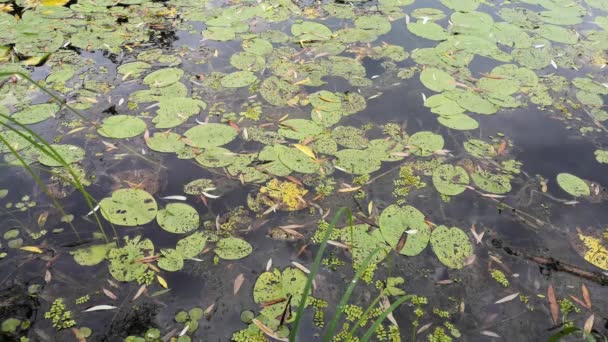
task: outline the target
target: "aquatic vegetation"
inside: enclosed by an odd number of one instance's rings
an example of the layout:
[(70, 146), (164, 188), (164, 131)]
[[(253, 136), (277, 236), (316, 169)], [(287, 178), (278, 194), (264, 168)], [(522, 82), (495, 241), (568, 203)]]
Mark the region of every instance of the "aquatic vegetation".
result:
[(44, 317), (52, 321), (52, 326), (58, 330), (65, 329), (75, 326), (76, 322), (72, 319), (72, 315), (71, 311), (67, 310), (62, 298), (59, 298), (54, 300), (49, 310), (50, 311), (45, 312)]

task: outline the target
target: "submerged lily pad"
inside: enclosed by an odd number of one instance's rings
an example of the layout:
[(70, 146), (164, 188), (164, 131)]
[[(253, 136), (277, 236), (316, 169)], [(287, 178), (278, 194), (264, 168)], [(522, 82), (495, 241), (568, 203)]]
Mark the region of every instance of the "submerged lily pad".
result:
[(385, 240), (391, 247), (396, 249), (401, 248), (398, 252), (404, 255), (413, 256), (420, 254), (427, 247), (431, 233), (430, 227), (425, 222), (424, 215), (414, 207), (410, 206), (401, 207), (396, 205), (390, 205), (382, 211), (379, 220), (380, 231)]
[(183, 203), (170, 203), (163, 209), (158, 211), (157, 220), (160, 227), (166, 231), (177, 234), (181, 234), (189, 232), (199, 227), (200, 223), (200, 218), (198, 212), (190, 205)]
[(152, 221), (156, 217), (158, 208), (155, 200), (148, 192), (138, 189), (120, 189), (113, 192), (111, 197), (104, 198), (99, 204), (102, 215), (109, 221), (116, 225), (129, 226), (137, 226), (146, 224)]
[(96, 265), (103, 261), (106, 257), (108, 253), (111, 249), (116, 247), (116, 243), (112, 243), (95, 245), (83, 248), (78, 249), (69, 253), (73, 255), (74, 261), (78, 264), (84, 266), (91, 266)]
[[(80, 147), (73, 145), (69, 145), (67, 144), (57, 145), (54, 144), (50, 146), (55, 152), (59, 154), (66, 164), (70, 164), (78, 162), (84, 159), (85, 153), (84, 149)], [(41, 164), (52, 167), (63, 166), (63, 163), (48, 155), (43, 153), (41, 153), (38, 160)]]
[(459, 228), (455, 227), (450, 228), (440, 225), (433, 230), (430, 239), (431, 246), (438, 259), (445, 265), (450, 268), (459, 269), (464, 267), (466, 261), (473, 253), (473, 249), (470, 241), (466, 233)]
[(223, 167), (227, 166), (231, 164), (235, 161), (237, 155), (229, 150), (221, 147), (210, 147), (212, 148), (205, 149), (202, 153), (197, 155), (195, 159), (199, 163), (203, 166), (212, 168), (217, 167)]
[(142, 120), (136, 117), (127, 115), (114, 115), (103, 120), (102, 125), (98, 129), (98, 133), (104, 137), (121, 139), (122, 138), (129, 138), (137, 136), (144, 133), (146, 129), (146, 123)]
[(216, 247), (213, 251), (221, 258), (227, 260), (234, 260), (241, 259), (247, 256), (251, 253), (253, 249), (251, 245), (246, 241), (238, 238), (232, 237), (228, 237), (219, 240)]
[(476, 185), (483, 190), (495, 194), (503, 194), (511, 191), (511, 187), (510, 180), (509, 176), (501, 174), (494, 174), (487, 171), (481, 170), (470, 175)]
[(197, 125), (184, 133), (184, 136), (188, 139), (188, 143), (195, 147), (202, 148), (218, 147), (227, 144), (236, 138), (237, 132), (233, 128), (228, 125), (213, 123), (209, 123), (207, 124)]
[(575, 197), (586, 196), (590, 196), (590, 189), (586, 182), (580, 178), (574, 175), (567, 173), (561, 173), (557, 175), (557, 182), (560, 187), (566, 192)]
[(433, 183), (439, 193), (446, 195), (453, 196), (460, 194), (466, 190), (465, 186), (469, 184), (469, 176), (465, 169), (459, 166), (455, 166), (448, 164), (444, 164), (437, 168), (433, 173)]

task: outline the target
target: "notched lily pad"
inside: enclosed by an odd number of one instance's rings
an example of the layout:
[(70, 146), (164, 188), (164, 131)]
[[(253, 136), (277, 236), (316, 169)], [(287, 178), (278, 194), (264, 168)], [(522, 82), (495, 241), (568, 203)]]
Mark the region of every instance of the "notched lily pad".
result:
[(437, 168), (433, 173), (433, 183), (439, 193), (450, 196), (458, 195), (466, 190), (465, 186), (469, 184), (469, 176), (465, 169), (459, 166), (455, 166), (448, 164), (444, 164)]
[(195, 147), (202, 148), (218, 147), (227, 144), (236, 138), (237, 134), (234, 128), (227, 125), (215, 123), (209, 123), (196, 126), (190, 129), (183, 134), (188, 139), (188, 143)]
[(196, 209), (189, 205), (184, 203), (170, 203), (163, 209), (158, 211), (157, 220), (160, 227), (166, 231), (177, 234), (187, 233), (199, 227), (200, 223), (200, 218)]
[(393, 248), (403, 255), (412, 256), (420, 254), (427, 247), (431, 233), (430, 227), (425, 222), (424, 215), (414, 207), (410, 206), (401, 207), (396, 205), (391, 205), (383, 210), (378, 221), (382, 235), (387, 243)]
[(557, 175), (557, 182), (560, 187), (566, 192), (575, 197), (588, 196), (591, 194), (590, 189), (586, 182), (580, 178), (574, 175), (567, 173), (561, 173)]
[(440, 225), (433, 230), (430, 239), (431, 246), (438, 259), (445, 265), (450, 268), (459, 269), (464, 267), (467, 259), (473, 254), (473, 249), (470, 241), (467, 235), (460, 228), (454, 227), (450, 228)]
[(252, 246), (246, 241), (238, 238), (233, 237), (223, 238), (224, 239), (219, 240), (214, 251), (220, 258), (227, 260), (234, 260), (241, 259), (249, 255), (253, 250)]
[(98, 133), (104, 137), (121, 139), (122, 138), (129, 138), (137, 136), (144, 133), (146, 129), (146, 123), (139, 118), (127, 115), (116, 115), (104, 119), (101, 125), (98, 129)]
[(100, 203), (100, 209), (103, 216), (109, 221), (116, 225), (129, 226), (137, 226), (146, 224), (152, 221), (156, 217), (158, 208), (155, 200), (148, 192), (138, 189), (120, 189), (113, 192), (111, 197), (104, 198)]

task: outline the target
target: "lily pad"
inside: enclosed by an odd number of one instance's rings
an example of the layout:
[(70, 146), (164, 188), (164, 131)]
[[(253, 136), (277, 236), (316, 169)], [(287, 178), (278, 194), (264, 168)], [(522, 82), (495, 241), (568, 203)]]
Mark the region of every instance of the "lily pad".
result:
[(227, 166), (231, 164), (235, 161), (237, 155), (229, 150), (221, 147), (212, 147), (207, 149), (206, 149), (201, 153), (196, 156), (196, 161), (203, 166), (212, 168), (219, 167), (223, 167)]
[[(67, 165), (78, 162), (84, 159), (85, 153), (84, 149), (80, 147), (73, 145), (69, 145), (67, 144), (57, 145), (54, 144), (49, 146), (51, 146), (55, 152), (59, 154)], [(52, 167), (63, 166), (64, 164), (52, 157), (46, 154), (41, 153), (38, 160), (41, 164)]]
[(561, 173), (557, 175), (557, 182), (560, 187), (566, 192), (575, 197), (588, 196), (591, 194), (590, 189), (586, 182), (580, 178), (574, 175), (567, 173)]
[(444, 145), (444, 140), (442, 136), (429, 131), (422, 131), (416, 133), (409, 138), (408, 144), (412, 146), (411, 153), (418, 156), (428, 156), (432, 155), (435, 151), (443, 149)]
[(200, 100), (189, 98), (181, 98), (178, 97), (174, 98), (168, 98), (160, 100), (158, 104), (159, 108), (156, 117), (153, 118), (152, 122), (155, 123), (157, 128), (161, 129), (172, 128), (180, 125), (184, 123), (192, 116), (198, 114), (201, 110), (206, 108), (206, 103)]
[(138, 189), (120, 189), (113, 192), (111, 197), (104, 198), (100, 203), (101, 212), (104, 217), (113, 224), (125, 226), (138, 226), (146, 224), (152, 221), (156, 217), (158, 208), (155, 200), (148, 192)]
[(219, 240), (216, 247), (213, 251), (221, 258), (227, 260), (236, 260), (241, 259), (247, 256), (251, 253), (253, 249), (251, 245), (246, 241), (238, 238), (232, 237), (228, 237)]
[(144, 275), (148, 269), (148, 266), (144, 263), (135, 261), (154, 254), (154, 246), (151, 240), (147, 239), (141, 240), (141, 236), (138, 236), (132, 239), (125, 237), (124, 247), (111, 249), (108, 254), (108, 259), (110, 263), (109, 268), (110, 273), (116, 280), (126, 282), (135, 280)]
[(73, 256), (75, 262), (80, 265), (85, 266), (91, 266), (96, 265), (103, 261), (106, 257), (110, 249), (117, 247), (115, 242), (107, 244), (100, 244), (78, 249), (69, 253)]
[(211, 191), (215, 187), (211, 179), (201, 178), (202, 179), (197, 179), (190, 182), (184, 185), (184, 193), (191, 195), (201, 195), (205, 192)]
[(171, 132), (158, 132), (148, 139), (146, 141), (147, 146), (151, 149), (158, 152), (175, 153), (184, 149), (186, 145), (182, 136), (178, 134)]
[(220, 82), (222, 86), (229, 88), (235, 88), (244, 87), (249, 85), (254, 82), (257, 78), (253, 72), (246, 70), (234, 72), (223, 77)]
[(49, 118), (55, 117), (55, 115), (60, 109), (58, 105), (53, 103), (49, 104), (39, 104), (30, 106), (23, 110), (12, 115), (11, 118), (24, 125), (33, 124), (41, 122)]
[(473, 253), (473, 249), (470, 241), (466, 233), (459, 228), (455, 227), (450, 228), (440, 225), (433, 230), (430, 239), (431, 246), (438, 259), (447, 267), (455, 269), (460, 269), (464, 267), (466, 261)]
[(509, 176), (501, 174), (494, 174), (484, 170), (481, 170), (470, 175), (476, 185), (481, 189), (490, 193), (497, 194), (501, 194), (508, 193), (511, 189), (510, 179)]
[(228, 125), (213, 123), (209, 123), (207, 124), (197, 125), (184, 133), (184, 135), (188, 140), (188, 144), (195, 147), (202, 148), (218, 147), (227, 144), (236, 138), (237, 132), (233, 128)]
[[(33, 144), (29, 140), (23, 137), (19, 133), (12, 131), (0, 131), (0, 135), (10, 146), (10, 147), (16, 151), (22, 150), (31, 146)], [(0, 141), (0, 153), (10, 152), (11, 150), (9, 146), (5, 145), (3, 141)], [(35, 140), (30, 134), (25, 131), (18, 131), (23, 135), (31, 139)]]
[(144, 133), (146, 129), (146, 123), (142, 120), (136, 117), (127, 115), (114, 115), (103, 120), (102, 125), (98, 129), (98, 133), (104, 137), (121, 139), (134, 137)]
[(310, 120), (302, 119), (290, 119), (281, 122), (280, 124), (281, 126), (278, 131), (279, 134), (284, 137), (289, 139), (302, 140), (309, 137), (313, 137), (323, 132), (325, 128)]
[(456, 84), (455, 80), (451, 75), (444, 71), (433, 67), (428, 67), (423, 70), (420, 74), (420, 80), (425, 87), (436, 92), (441, 92), (445, 90), (450, 90), (455, 88)]
[(431, 233), (430, 227), (425, 222), (424, 215), (414, 207), (410, 206), (401, 207), (396, 205), (391, 205), (383, 210), (378, 221), (382, 235), (387, 243), (394, 249), (401, 248), (398, 252), (404, 255), (413, 256), (420, 254), (427, 247)]
[[(265, 272), (260, 275), (254, 284), (253, 293), (253, 298), (254, 302), (259, 304), (271, 302), (281, 299), (291, 298), (291, 304), (297, 307), (300, 303), (301, 297), (304, 291), (307, 278), (306, 274), (299, 269), (288, 267), (282, 271), (275, 269), (271, 272)], [(277, 303), (266, 306), (261, 310), (261, 314), (269, 318), (275, 318), (281, 315), (286, 303)]]
[(200, 254), (203, 250), (206, 244), (207, 238), (202, 232), (197, 232), (178, 241), (175, 249), (185, 258), (192, 258)]
[(326, 40), (330, 39), (332, 35), (332, 31), (326, 26), (322, 24), (314, 22), (308, 21), (303, 21), (305, 22), (293, 24), (291, 28), (291, 32), (294, 37), (297, 41), (313, 41)]
[(317, 162), (316, 162), (309, 156), (294, 148), (286, 148), (279, 151), (279, 160), (288, 168), (294, 171), (307, 174), (316, 173), (320, 172), (321, 165)]
[(143, 79), (143, 83), (153, 88), (159, 88), (168, 86), (178, 82), (184, 74), (183, 70), (176, 68), (165, 68), (153, 72), (148, 75)]
[(189, 205), (184, 203), (170, 203), (163, 209), (158, 211), (157, 220), (160, 227), (166, 231), (177, 234), (187, 233), (199, 227), (200, 223), (200, 218), (196, 209)]
[(161, 249), (161, 256), (158, 262), (158, 267), (166, 271), (170, 272), (174, 272), (179, 270), (183, 268), (184, 264), (183, 257), (180, 252), (173, 249)]
[(425, 38), (431, 40), (440, 41), (448, 39), (449, 35), (447, 31), (441, 26), (431, 21), (425, 22), (414, 22), (407, 25), (408, 30), (412, 33), (420, 37)]
[(438, 119), (438, 122), (446, 127), (451, 128), (457, 130), (473, 130), (478, 128), (479, 124), (476, 120), (469, 116), (465, 114), (457, 114), (453, 115), (440, 116)]
[(381, 168), (381, 161), (377, 155), (374, 155), (365, 150), (347, 149), (338, 151), (335, 155), (337, 158), (335, 165), (339, 169), (352, 174), (369, 174)]
[(466, 190), (465, 186), (469, 184), (469, 176), (465, 169), (459, 166), (455, 166), (448, 164), (444, 164), (434, 170), (432, 179), (435, 187), (436, 187), (437, 191), (444, 195), (453, 196), (460, 194)]

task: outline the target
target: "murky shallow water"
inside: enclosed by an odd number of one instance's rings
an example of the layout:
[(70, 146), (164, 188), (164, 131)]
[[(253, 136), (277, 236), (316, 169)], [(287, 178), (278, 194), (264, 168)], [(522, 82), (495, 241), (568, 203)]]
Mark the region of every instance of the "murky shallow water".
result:
[[(526, 105), (513, 109), (496, 107), (496, 115), (478, 115), (470, 103), (450, 102), (451, 108), (471, 105), (466, 113), (479, 124), (476, 128), (454, 130), (439, 123), (424, 101), (437, 92), (426, 87), (452, 89), (455, 85), (488, 98), (501, 91), (479, 89), (478, 78), (501, 79), (513, 76), (494, 75), (493, 68), (510, 62), (529, 68), (543, 80), (554, 73), (569, 78), (594, 76), (595, 85), (606, 87), (606, 73), (597, 59), (606, 61), (606, 49), (593, 49), (582, 43), (591, 41), (590, 28), (606, 36), (606, 28), (590, 23), (607, 17), (601, 1), (575, 5), (559, 1), (483, 4), (477, 10), (490, 14), (495, 22), (509, 21), (500, 15), (503, 8), (551, 9), (570, 19), (564, 8), (581, 7), (583, 22), (563, 27), (580, 31), (581, 54), (570, 56), (562, 36), (544, 32), (545, 21), (526, 31), (531, 37), (530, 53), (554, 44), (544, 67), (536, 67), (537, 60), (485, 58), (484, 47), (460, 45), (459, 36), (484, 36), (474, 29), (491, 30), (482, 14), (468, 13), (471, 23), (452, 12), (472, 12), (450, 1), (440, 2), (379, 1), (340, 7), (356, 16), (352, 19), (333, 18), (324, 12), (336, 8), (330, 3), (275, 6), (288, 8), (285, 18), (261, 17), (273, 8), (239, 19), (245, 9), (265, 6), (257, 3), (195, 4), (168, 1), (156, 5), (177, 11), (150, 17), (125, 16), (134, 23), (141, 19), (153, 38), (137, 44), (98, 38), (109, 46), (97, 46), (69, 58), (58, 58), (31, 69), (34, 80), (43, 80), (64, 66), (79, 65), (66, 87), (48, 82), (72, 104), (84, 106), (83, 112), (97, 123), (121, 113), (139, 117), (148, 129), (125, 139), (102, 138), (91, 124), (64, 125), (78, 118), (65, 109), (49, 120), (29, 126), (48, 140), (83, 147), (87, 157), (81, 161), (91, 183), (86, 190), (99, 201), (119, 189), (142, 188), (152, 194), (160, 209), (179, 200), (162, 198), (184, 194), (184, 184), (203, 177), (214, 181), (210, 197), (188, 195), (186, 201), (206, 224), (197, 229), (210, 236), (204, 252), (175, 272), (158, 269), (152, 261), (151, 274), (160, 275), (171, 290), (165, 293), (157, 277), (147, 284), (147, 292), (132, 301), (141, 286), (137, 281), (121, 282), (111, 277), (106, 259), (94, 266), (79, 266), (69, 252), (103, 242), (90, 210), (77, 190), (58, 200), (65, 212), (73, 215), (79, 241), (46, 195), (25, 170), (4, 165), (0, 174), (0, 188), (9, 190), (2, 202), (2, 234), (18, 229), (23, 246), (42, 248), (43, 254), (15, 248), (14, 237), (4, 238), (0, 274), (2, 293), (24, 304), (25, 310), (2, 308), (2, 321), (12, 317), (33, 322), (7, 339), (27, 336), (33, 341), (61, 341), (75, 339), (72, 329), (56, 330), (44, 316), (56, 299), (62, 297), (78, 328), (89, 327), (93, 332), (88, 341), (123, 341), (128, 335), (141, 336), (150, 328), (157, 328), (166, 341), (180, 333), (185, 325), (173, 319), (178, 311), (198, 307), (207, 310), (196, 331), (188, 333), (194, 341), (228, 341), (236, 331), (248, 328), (239, 318), (245, 309), (260, 315), (261, 305), (252, 296), (254, 285), (272, 258), (272, 268), (287, 269), (294, 261), (309, 268), (319, 245), (310, 242), (324, 214), (346, 207), (369, 224), (370, 241), (374, 230), (387, 234), (381, 216), (386, 207), (409, 205), (419, 209), (428, 224), (458, 227), (466, 236), (472, 252), (451, 257), (460, 265), (456, 270), (438, 259), (435, 245), (411, 257), (393, 251), (380, 263), (370, 284), (360, 284), (348, 303), (365, 309), (380, 292), (376, 285), (394, 277), (404, 278), (403, 291), (428, 298), (416, 318), (414, 305), (403, 304), (393, 312), (398, 328), (385, 321), (384, 329), (398, 331), (402, 340), (453, 339), (472, 341), (499, 340), (542, 341), (569, 325), (581, 328), (593, 312), (596, 336), (606, 335), (606, 289), (591, 280), (552, 270), (503, 251), (505, 246), (530, 256), (552, 258), (601, 275), (602, 270), (584, 260), (577, 229), (607, 245), (601, 237), (608, 219), (603, 184), (608, 184), (607, 167), (594, 153), (607, 145), (604, 124), (585, 113), (604, 110), (606, 105), (579, 101), (573, 84), (554, 92), (520, 84), (512, 96)], [(367, 107), (326, 126), (328, 133), (340, 126), (365, 127), (364, 144), (375, 138), (402, 143), (401, 154), (384, 156), (403, 160), (384, 162), (363, 181), (362, 192), (352, 191), (358, 177), (339, 169), (351, 162), (318, 149), (319, 134), (293, 139), (285, 132), (279, 139), (284, 146), (300, 143), (306, 147), (285, 153), (304, 153), (310, 145), (319, 165), (327, 158), (327, 172), (269, 174), (246, 182), (242, 175), (267, 162), (256, 157), (265, 144), (247, 139), (249, 130), (259, 126), (270, 132), (306, 129), (284, 119), (311, 118), (308, 95), (321, 91), (362, 94)], [(139, 53), (161, 47), (164, 56), (177, 56), (188, 93), (177, 97), (202, 99), (207, 105), (174, 128), (162, 128), (154, 121), (157, 99), (132, 105), (136, 91), (156, 86), (142, 79), (151, 72), (169, 67), (159, 56), (146, 61), (151, 65), (135, 77), (119, 73), (119, 66), (135, 61)], [(240, 134), (225, 144), (211, 143), (239, 154), (254, 153), (250, 166), (237, 170), (203, 167), (197, 161), (151, 150), (144, 137), (170, 131), (180, 134), (207, 121), (233, 127)], [(346, 264), (335, 267), (322, 267), (315, 281), (314, 297), (329, 302), (324, 321), (329, 322), (339, 299), (353, 275), (352, 254), (339, 245), (325, 253)], [(454, 196), (441, 196), (435, 188), (431, 175), (440, 164), (458, 165), (471, 175), (485, 169), (506, 178), (511, 191), (491, 191), (494, 187), (467, 180), (468, 190)], [(295, 184), (303, 180), (308, 208), (290, 212), (268, 210), (268, 202), (256, 213), (246, 195), (256, 196), (274, 178)], [(276, 74), (297, 88), (288, 95), (289, 105), (273, 106), (255, 83), (233, 88), (219, 85), (227, 75), (240, 69), (251, 69), (259, 83)], [(241, 43), (272, 29), (285, 32), (293, 42), (273, 41), (274, 50), (261, 55), (265, 66), (257, 67), (255, 55), (247, 67), (230, 60), (244, 49)], [(172, 247), (187, 234), (168, 233), (154, 221), (131, 227), (115, 226), (119, 239), (140, 235), (153, 241), (156, 252)], [(23, 81), (4, 84), (1, 102), (12, 113), (50, 99)], [(405, 24), (406, 18), (431, 26), (433, 19), (413, 15), (418, 8), (438, 8), (450, 17), (435, 21), (447, 30), (435, 41)], [(238, 260), (223, 260), (214, 255), (215, 240), (229, 236), (241, 238), (250, 244), (254, 252)], [(422, 157), (408, 137), (425, 130), (441, 135), (446, 143)], [(307, 308), (297, 340), (319, 340), (323, 330), (313, 308)], [(557, 184), (556, 177), (564, 172), (581, 178), (591, 194), (575, 197)], [(409, 166), (427, 186), (396, 195), (401, 171)], [(292, 242), (269, 237), (272, 228), (294, 225), (305, 237)], [(401, 47), (411, 55), (407, 59), (384, 57), (372, 59), (374, 47)], [(448, 37), (452, 48), (436, 53), (444, 61), (416, 56), (414, 49), (433, 48)], [(454, 76), (443, 82), (419, 81), (423, 68), (438, 68)], [(475, 156), (462, 145), (472, 138), (491, 144), (491, 153)], [(335, 34), (326, 38), (321, 27), (299, 33), (292, 28), (303, 20), (321, 22)], [(309, 86), (305, 80), (315, 65), (323, 65), (325, 85)], [(328, 72), (340, 62), (326, 62), (334, 54), (350, 57), (351, 70)], [(562, 310), (554, 323), (546, 290), (552, 286)], [(216, 227), (238, 217), (233, 210), (242, 206), (247, 221), (218, 232)], [(333, 178), (336, 188), (325, 198), (317, 198), (319, 184)], [(344, 45), (344, 53), (306, 42), (314, 38)], [(361, 32), (337, 33), (341, 28), (366, 27), (370, 42), (351, 37)], [(237, 114), (258, 105), (262, 109), (259, 121)], [(539, 108), (528, 100), (547, 92), (551, 103)], [(32, 163), (44, 182), (53, 184), (44, 165)], [(464, 67), (455, 67), (464, 52), (478, 54)], [(585, 284), (591, 294), (592, 309), (586, 308), (580, 285)], [(98, 304), (118, 307), (107, 311), (82, 312)], [(523, 163), (519, 172), (499, 163), (511, 160)], [(568, 114), (560, 112), (563, 97), (572, 101)], [(496, 305), (499, 300), (517, 292), (523, 296)], [(389, 122), (400, 130), (395, 137), (387, 135)], [(497, 269), (508, 279), (508, 286), (499, 285)], [(106, 220), (101, 219), (110, 240), (115, 235)], [(377, 22), (356, 22), (361, 17), (384, 18)], [(235, 295), (234, 282), (241, 274), (244, 281)], [(396, 75), (417, 66), (411, 78)], [(286, 66), (269, 63), (280, 54)], [(579, 70), (567, 67), (562, 51)], [(200, 31), (217, 28), (202, 41)], [(343, 137), (340, 151), (354, 143)], [(325, 94), (316, 103), (334, 103)], [(501, 44), (500, 51), (512, 53), (512, 47)], [(191, 157), (206, 152), (200, 145)], [(16, 208), (36, 202), (28, 211)], [(91, 87), (94, 95), (77, 92)], [(237, 30), (242, 23), (248, 24), (244, 33)], [(607, 96), (598, 90), (597, 96), (604, 102)], [(570, 302), (577, 310), (565, 313)], [(103, 294), (108, 288), (117, 300)], [(76, 303), (76, 299), (89, 295), (87, 301)], [(390, 32), (381, 30), (391, 20)], [(85, 81), (107, 82), (88, 86)]]

